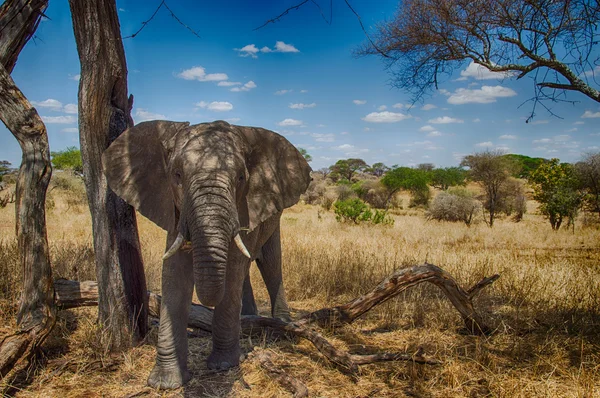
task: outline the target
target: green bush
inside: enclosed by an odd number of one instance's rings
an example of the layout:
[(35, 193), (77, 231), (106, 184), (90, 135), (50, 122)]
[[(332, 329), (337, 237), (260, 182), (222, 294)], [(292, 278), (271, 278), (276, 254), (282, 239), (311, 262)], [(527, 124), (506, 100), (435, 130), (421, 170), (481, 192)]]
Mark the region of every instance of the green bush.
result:
[(352, 222), (356, 224), (363, 222), (369, 222), (373, 224), (383, 224), (392, 225), (395, 221), (384, 211), (376, 210), (373, 212), (365, 202), (358, 198), (352, 198), (345, 200), (338, 200), (333, 205), (336, 216), (336, 220), (339, 222)]

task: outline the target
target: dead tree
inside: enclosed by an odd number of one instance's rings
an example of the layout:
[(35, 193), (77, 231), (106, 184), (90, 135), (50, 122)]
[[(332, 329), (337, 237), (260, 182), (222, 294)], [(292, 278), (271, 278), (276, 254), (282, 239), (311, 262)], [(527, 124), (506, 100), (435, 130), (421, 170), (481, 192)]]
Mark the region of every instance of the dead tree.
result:
[[(310, 313), (293, 322), (259, 316), (245, 316), (241, 318), (242, 333), (248, 335), (262, 333), (267, 330), (308, 340), (314, 345), (317, 350), (333, 364), (345, 373), (358, 374), (360, 365), (384, 361), (409, 361), (417, 363), (433, 365), (441, 363), (438, 359), (426, 357), (421, 349), (414, 353), (379, 353), (368, 355), (356, 355), (335, 347), (320, 333), (312, 325), (341, 327), (346, 324), (350, 324), (376, 306), (396, 296), (403, 291), (420, 283), (429, 282), (440, 288), (460, 314), (469, 333), (477, 335), (491, 334), (492, 329), (477, 312), (473, 305), (473, 298), (483, 289), (498, 279), (499, 275), (484, 278), (472, 287), (465, 290), (454, 279), (450, 274), (435, 265), (426, 263), (396, 270), (367, 293), (343, 305), (321, 309)], [(96, 305), (98, 296), (96, 282), (82, 282), (63, 280), (56, 280), (57, 303), (61, 309)], [(269, 374), (287, 388), (293, 391), (299, 396), (305, 396), (305, 386), (293, 378), (276, 371), (267, 354), (261, 353), (256, 357)], [(191, 304), (188, 327), (211, 332), (213, 310), (200, 304)], [(150, 314), (158, 318), (160, 313), (161, 296), (148, 292)]]
[(21, 265), (23, 272), (23, 285), (17, 317), (17, 331), (3, 339), (0, 345), (0, 377), (5, 376), (22, 357), (29, 358), (34, 354), (54, 325), (56, 313), (54, 302), (54, 292), (47, 237), (45, 215), (45, 198), (52, 171), (46, 127), (35, 109), (15, 84), (10, 75), (16, 63), (19, 53), (27, 42), (33, 35), (47, 5), (48, 1), (24, 0), (7, 0), (0, 8), (0, 118), (18, 141), (22, 150), (22, 160), (16, 185), (16, 231)]
[(79, 87), (79, 122), (80, 142), (86, 188), (92, 219), (92, 228), (96, 261), (97, 279), (100, 287), (98, 319), (109, 334), (112, 350), (126, 349), (143, 338), (147, 331), (147, 305), (146, 284), (137, 228), (135, 210), (111, 191), (102, 172), (101, 154), (127, 127), (134, 125), (130, 114), (134, 97), (128, 97), (126, 60), (122, 43), (116, 5), (114, 0), (92, 0), (80, 1), (70, 0), (74, 32), (81, 65), (81, 75)]

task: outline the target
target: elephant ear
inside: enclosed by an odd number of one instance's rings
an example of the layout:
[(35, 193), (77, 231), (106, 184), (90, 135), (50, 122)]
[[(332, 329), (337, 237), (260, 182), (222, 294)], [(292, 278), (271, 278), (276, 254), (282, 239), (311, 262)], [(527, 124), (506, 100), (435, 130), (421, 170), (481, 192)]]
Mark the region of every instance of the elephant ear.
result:
[(104, 152), (102, 158), (103, 167), (109, 187), (120, 197), (133, 206), (143, 215), (165, 230), (171, 230), (174, 226), (175, 218), (175, 210), (174, 199), (167, 171), (168, 158), (173, 149), (177, 133), (184, 130), (190, 125), (186, 122), (152, 121), (140, 123), (128, 129), (117, 138)]
[(311, 169), (304, 157), (289, 141), (279, 134), (265, 129), (249, 127), (240, 127), (250, 147), (250, 152), (248, 157), (247, 166), (249, 173), (247, 200), (249, 217), (249, 227), (250, 231), (270, 217), (288, 207), (297, 203), (301, 194), (305, 192), (311, 180), (310, 174)]

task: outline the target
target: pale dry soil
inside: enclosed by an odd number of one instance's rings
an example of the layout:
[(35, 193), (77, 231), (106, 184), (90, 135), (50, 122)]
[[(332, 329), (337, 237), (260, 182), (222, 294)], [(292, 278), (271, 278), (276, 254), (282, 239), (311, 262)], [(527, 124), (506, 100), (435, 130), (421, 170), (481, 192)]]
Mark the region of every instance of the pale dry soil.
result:
[[(482, 223), (473, 226), (427, 221), (420, 210), (396, 211), (394, 226), (361, 226), (338, 224), (333, 214), (312, 206), (298, 205), (284, 212), (282, 236), (285, 279), (290, 303), (296, 316), (322, 307), (340, 304), (369, 290), (394, 269), (427, 261), (446, 269), (465, 287), (497, 272), (502, 277), (476, 299), (477, 308), (496, 331), (490, 337), (471, 337), (464, 332), (459, 315), (435, 286), (420, 285), (368, 313), (364, 319), (342, 329), (323, 331), (335, 344), (357, 354), (384, 351), (414, 352), (420, 348), (443, 363), (437, 366), (392, 362), (362, 366), (359, 377), (348, 376), (329, 364), (308, 342), (277, 341), (267, 337), (242, 339), (243, 351), (269, 350), (275, 364), (307, 385), (313, 397), (600, 397), (600, 232), (597, 227), (553, 232), (545, 219), (530, 212), (520, 224), (500, 219), (492, 230)], [(156, 397), (201, 396), (270, 397), (289, 396), (289, 392), (271, 379), (251, 354), (238, 369), (222, 373), (209, 372), (204, 363), (210, 351), (210, 336), (190, 330), (190, 364), (194, 379), (183, 389), (163, 392), (146, 388), (144, 383), (154, 362), (156, 335), (155, 326), (144, 344), (128, 352), (111, 356), (105, 352), (105, 336), (95, 323), (95, 308), (62, 311), (52, 335), (45, 344), (42, 362), (27, 379), (23, 371), (4, 380), (4, 390), (18, 397), (116, 397), (133, 396)], [(55, 276), (84, 280), (94, 279), (90, 218), (85, 203), (73, 193), (54, 189), (50, 194), (55, 205), (48, 211), (49, 239)], [(14, 206), (0, 209), (0, 338), (10, 331), (13, 326), (20, 279), (14, 234)], [(160, 292), (160, 258), (164, 249), (164, 232), (140, 216), (139, 223), (149, 289)], [(268, 314), (268, 299), (259, 274), (253, 265), (252, 276), (262, 313)]]

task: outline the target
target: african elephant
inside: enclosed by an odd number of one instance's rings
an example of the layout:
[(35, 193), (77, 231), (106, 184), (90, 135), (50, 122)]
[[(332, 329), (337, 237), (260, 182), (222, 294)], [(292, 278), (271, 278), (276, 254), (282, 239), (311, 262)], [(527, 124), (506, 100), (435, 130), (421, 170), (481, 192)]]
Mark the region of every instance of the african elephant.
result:
[[(103, 155), (103, 165), (108, 184), (114, 192), (167, 232), (167, 249), (163, 258), (162, 279), (162, 299), (156, 363), (148, 379), (149, 385), (164, 388), (176, 388), (186, 383), (190, 377), (187, 368), (188, 346), (186, 328), (194, 285), (197, 296), (203, 304), (215, 307), (212, 326), (212, 351), (207, 361), (210, 369), (224, 369), (238, 365), (240, 356), (239, 337), (243, 293), (245, 313), (257, 313), (247, 272), (252, 260), (256, 260), (270, 295), (273, 316), (290, 319), (284, 291), (281, 272), (280, 217), (283, 209), (295, 204), (310, 182), (310, 167), (296, 148), (283, 137), (266, 129), (231, 125), (223, 121), (193, 125), (183, 122), (151, 121), (141, 123), (127, 130), (110, 145)], [(186, 242), (190, 242), (191, 250), (179, 250)]]

